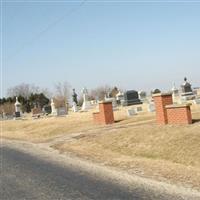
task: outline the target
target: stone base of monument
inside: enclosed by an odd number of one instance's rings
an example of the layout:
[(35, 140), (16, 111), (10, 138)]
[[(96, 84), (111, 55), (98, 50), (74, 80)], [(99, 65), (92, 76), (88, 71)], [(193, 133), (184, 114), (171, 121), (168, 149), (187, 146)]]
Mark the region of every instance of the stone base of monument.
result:
[(194, 104), (199, 104), (200, 106), (200, 98), (196, 98), (198, 99), (193, 100)]
[(15, 112), (14, 119), (14, 120), (18, 120), (22, 119), (22, 117), (20, 112)]
[(20, 118), (21, 117), (21, 113), (19, 112), (15, 112), (15, 118)]
[(134, 108), (130, 108), (132, 109), (128, 109), (127, 112), (128, 117), (130, 117), (136, 115), (137, 115), (137, 113)]
[(181, 96), (181, 100), (185, 101), (190, 100), (194, 100), (195, 98), (195, 94), (194, 96), (193, 92), (189, 92), (187, 93), (182, 93)]
[(85, 102), (84, 101), (81, 109), (81, 111), (89, 111), (87, 110), (91, 109), (91, 103), (88, 101)]

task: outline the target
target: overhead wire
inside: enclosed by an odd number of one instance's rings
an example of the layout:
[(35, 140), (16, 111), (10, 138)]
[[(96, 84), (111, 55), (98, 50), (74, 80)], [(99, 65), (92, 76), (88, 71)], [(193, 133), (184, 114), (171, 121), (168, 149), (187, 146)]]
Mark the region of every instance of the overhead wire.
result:
[(63, 15), (51, 23), (47, 25), (44, 29), (37, 34), (29, 41), (25, 43), (17, 50), (15, 54), (14, 54), (10, 57), (7, 58), (7, 61), (11, 60), (13, 58), (26, 48), (31, 45), (47, 32), (55, 26), (66, 18), (66, 17), (71, 15), (81, 8), (86, 2), (88, 0), (83, 0), (79, 5), (74, 8), (73, 8)]

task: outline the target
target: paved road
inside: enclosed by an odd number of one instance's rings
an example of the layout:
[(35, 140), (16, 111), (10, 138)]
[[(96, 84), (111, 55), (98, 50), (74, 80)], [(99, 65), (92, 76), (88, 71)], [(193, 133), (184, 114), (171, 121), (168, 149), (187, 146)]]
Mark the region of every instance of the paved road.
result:
[(104, 200), (109, 199), (129, 199), (133, 200), (146, 199), (146, 200), (153, 199), (176, 199), (178, 198), (167, 196), (161, 196), (157, 194), (153, 194), (152, 191), (145, 191), (140, 188), (135, 189), (131, 191), (127, 189), (109, 182), (105, 182), (99, 179), (101, 178), (96, 178), (77, 170), (78, 169), (65, 168), (56, 164), (46, 161), (40, 159), (24, 153), (23, 152), (6, 147), (1, 147), (1, 173), (0, 200), (22, 200), (26, 199), (51, 200), (79, 199), (83, 200), (88, 199), (100, 199)]

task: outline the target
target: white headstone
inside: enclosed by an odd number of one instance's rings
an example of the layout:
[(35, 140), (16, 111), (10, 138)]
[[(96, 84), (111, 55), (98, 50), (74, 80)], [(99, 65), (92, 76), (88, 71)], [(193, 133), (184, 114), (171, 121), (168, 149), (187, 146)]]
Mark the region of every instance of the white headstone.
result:
[(155, 112), (155, 104), (154, 103), (150, 103), (148, 106), (148, 111), (151, 112)]
[(195, 103), (193, 104), (200, 104), (200, 99), (196, 99), (192, 101)]
[(138, 115), (137, 114), (134, 108), (129, 109), (127, 110), (127, 114), (129, 117), (134, 115)]
[(73, 107), (72, 105), (73, 112), (78, 112), (78, 108), (75, 102), (73, 102)]
[(51, 111), (52, 109), (51, 114), (53, 115), (57, 115), (57, 109), (55, 107), (54, 101), (52, 97), (51, 102)]
[(18, 102), (18, 97), (16, 97), (15, 108), (15, 112), (21, 112), (21, 105), (19, 101)]
[(83, 88), (82, 92), (83, 94), (83, 100), (82, 111), (88, 111), (86, 110), (90, 109), (91, 105), (89, 100), (88, 102), (88, 92), (86, 88)]

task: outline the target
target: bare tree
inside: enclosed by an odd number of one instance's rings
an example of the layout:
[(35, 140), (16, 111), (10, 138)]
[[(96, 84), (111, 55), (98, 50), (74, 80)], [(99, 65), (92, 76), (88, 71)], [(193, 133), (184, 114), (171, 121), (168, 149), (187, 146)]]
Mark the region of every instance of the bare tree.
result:
[(90, 94), (90, 98), (93, 99), (99, 98), (97, 99), (101, 100), (104, 100), (105, 96), (109, 94), (111, 91), (112, 89), (113, 88), (107, 85), (104, 86), (101, 86), (91, 90)]
[(18, 96), (22, 96), (26, 98), (27, 98), (33, 93), (38, 93), (39, 91), (39, 87), (32, 85), (24, 83), (22, 83), (18, 85), (13, 87), (9, 88), (7, 92), (7, 95), (11, 97)]
[(70, 95), (70, 88), (71, 88), (70, 84), (66, 81), (62, 83), (60, 82), (56, 83), (55, 86), (55, 95), (57, 99), (62, 99), (66, 101), (69, 101)]
[(10, 115), (14, 114), (15, 110), (15, 107), (13, 103), (10, 103), (8, 102), (0, 106), (0, 114), (4, 114), (3, 113)]

